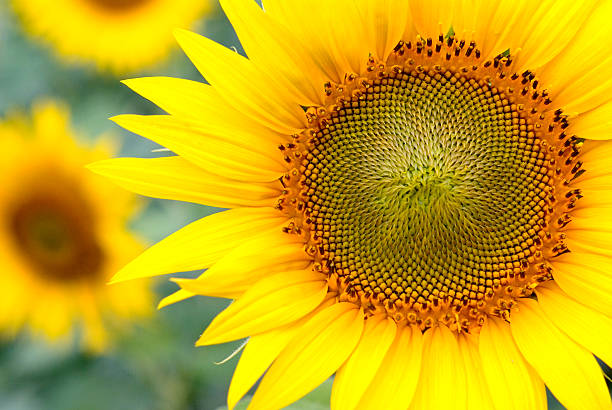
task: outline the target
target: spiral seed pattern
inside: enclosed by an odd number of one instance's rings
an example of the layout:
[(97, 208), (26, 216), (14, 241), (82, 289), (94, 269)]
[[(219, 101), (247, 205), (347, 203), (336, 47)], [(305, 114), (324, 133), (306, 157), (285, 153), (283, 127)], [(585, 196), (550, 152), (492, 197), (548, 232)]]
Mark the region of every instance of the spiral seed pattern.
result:
[(307, 113), (312, 128), (281, 149), (296, 168), (284, 178), (283, 184), (290, 188), (278, 207), (292, 206), (297, 217), (294, 232), (307, 232), (310, 250), (342, 294), (371, 310), (384, 309), (397, 320), (417, 321), (425, 328), (436, 320), (452, 321), (458, 329), (481, 323), (484, 312), (500, 315), (508, 311), (516, 297), (528, 295), (533, 284), (550, 276), (542, 264), (546, 256), (566, 252), (557, 228), (568, 222), (571, 206), (579, 195), (569, 192), (561, 202), (555, 196), (577, 169), (575, 159), (579, 151), (578, 139), (566, 136), (567, 122), (560, 112), (551, 111), (546, 93), (539, 90), (531, 72), (510, 75), (503, 70), (512, 61), (501, 57), (491, 62), (481, 62), (476, 46), (441, 38), (436, 45), (431, 39), (398, 45), (386, 62), (371, 61), (365, 75), (348, 74), (344, 84), (327, 84), (328, 106), (311, 108)]

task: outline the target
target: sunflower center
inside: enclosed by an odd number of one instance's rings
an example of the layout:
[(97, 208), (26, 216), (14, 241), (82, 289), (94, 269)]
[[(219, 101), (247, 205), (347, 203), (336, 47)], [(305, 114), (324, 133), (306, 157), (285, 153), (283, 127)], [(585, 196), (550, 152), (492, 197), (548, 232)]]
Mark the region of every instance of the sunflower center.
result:
[(151, 0), (85, 0), (91, 3), (95, 6), (111, 12), (121, 12), (135, 8), (147, 3), (151, 2)]
[(430, 40), (399, 45), (384, 63), (372, 59), (364, 75), (348, 74), (343, 84), (327, 84), (328, 106), (310, 108), (307, 114), (312, 128), (295, 138), (295, 143), (280, 147), (289, 161), (297, 165), (282, 181), (289, 188), (278, 207), (293, 207), (295, 232), (305, 234), (318, 269), (327, 272), (342, 298), (361, 304), (366, 310), (384, 310), (397, 320), (417, 321), (424, 329), (438, 320), (465, 330), (482, 323), (485, 314), (506, 315), (516, 298), (529, 295), (534, 284), (550, 277), (542, 263), (544, 257), (565, 251), (558, 228), (564, 223), (575, 198), (573, 192), (556, 199), (577, 167), (572, 165), (578, 150), (575, 140), (565, 135), (566, 119), (546, 108), (551, 103), (538, 89), (532, 74), (510, 75), (503, 70), (511, 63), (506, 57), (483, 63), (475, 46), (449, 39), (435, 43)]
[(77, 195), (78, 191), (68, 189), (64, 186), (54, 190), (48, 186), (43, 189), (33, 189), (14, 207), (9, 219), (11, 228), (15, 242), (24, 259), (33, 267), (35, 271), (47, 279), (61, 281), (90, 280), (97, 279), (104, 261), (104, 257), (93, 230), (91, 214), (88, 205)]

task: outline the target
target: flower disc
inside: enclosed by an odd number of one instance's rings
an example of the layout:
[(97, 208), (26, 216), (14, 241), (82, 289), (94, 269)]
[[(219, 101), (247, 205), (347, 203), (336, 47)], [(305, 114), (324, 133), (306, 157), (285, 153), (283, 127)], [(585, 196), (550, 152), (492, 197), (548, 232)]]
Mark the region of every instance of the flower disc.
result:
[(14, 205), (9, 217), (13, 237), (23, 256), (34, 267), (34, 271), (41, 275), (43, 280), (71, 281), (84, 280), (98, 281), (106, 279), (101, 274), (106, 263), (104, 254), (90, 221), (95, 217), (87, 201), (83, 200), (79, 187), (59, 175), (49, 181), (45, 187), (35, 186), (28, 189), (26, 195)]
[[(310, 240), (331, 279), (340, 278), (340, 287), (367, 308), (383, 307), (400, 322), (403, 318), (429, 328), (437, 318), (468, 330), (471, 324), (481, 325), (486, 312), (505, 315), (514, 302), (513, 298), (530, 294), (530, 285), (547, 274), (534, 265), (542, 260), (542, 251), (552, 249), (558, 241), (549, 226), (551, 220), (567, 218), (567, 207), (553, 196), (565, 179), (578, 152), (577, 144), (561, 131), (568, 125), (560, 116), (541, 115), (541, 107), (552, 102), (541, 96), (531, 73), (508, 78), (503, 68), (510, 60), (506, 58), (480, 66), (480, 50), (452, 38), (431, 42), (399, 43), (386, 64), (371, 59), (367, 72), (362, 76), (348, 74), (346, 83), (327, 86), (328, 108), (311, 109), (308, 115), (313, 128), (289, 148), (299, 166), (299, 180), (287, 178), (287, 184), (296, 183), (300, 193), (297, 202), (304, 217), (304, 225), (312, 234)], [(564, 247), (556, 247), (553, 253), (563, 252)], [(444, 303), (445, 309), (431, 309)]]

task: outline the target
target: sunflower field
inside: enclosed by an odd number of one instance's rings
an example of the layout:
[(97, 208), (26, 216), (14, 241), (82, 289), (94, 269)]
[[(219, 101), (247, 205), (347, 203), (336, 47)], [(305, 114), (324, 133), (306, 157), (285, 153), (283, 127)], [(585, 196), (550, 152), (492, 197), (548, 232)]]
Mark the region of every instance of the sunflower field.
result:
[(612, 1), (441, 0), (0, 0), (0, 383), (0, 410), (136, 409), (175, 410), (289, 409), (293, 410), (612, 409), (612, 59), (609, 48)]

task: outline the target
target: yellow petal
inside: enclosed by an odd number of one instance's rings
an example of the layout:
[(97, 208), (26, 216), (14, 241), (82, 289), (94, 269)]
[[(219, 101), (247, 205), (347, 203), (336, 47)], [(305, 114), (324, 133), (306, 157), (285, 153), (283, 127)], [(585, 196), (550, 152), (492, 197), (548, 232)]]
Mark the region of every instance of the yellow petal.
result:
[[(488, 60), (509, 49), (515, 63), (514, 68), (518, 73), (528, 69), (532, 71), (548, 63), (557, 55), (563, 55), (568, 44), (572, 44), (574, 37), (593, 10), (596, 0), (577, 3), (569, 0), (534, 2), (527, 0), (505, 0), (493, 1), (459, 0), (455, 6), (453, 22), (453, 28), (458, 36), (464, 36), (475, 41), (483, 56), (483, 60)], [(451, 5), (446, 4), (449, 10)]]
[[(608, 1), (600, 1), (576, 35), (552, 61), (544, 66), (538, 73), (539, 80), (549, 91), (549, 95), (555, 103), (561, 106), (566, 113), (582, 113), (597, 107), (610, 99), (611, 82), (612, 72), (611, 65), (612, 57), (609, 53), (608, 40), (612, 34), (608, 23), (612, 12), (612, 3)], [(589, 138), (588, 134), (579, 136)]]
[(580, 158), (590, 163), (603, 161), (609, 164), (610, 160), (610, 156), (609, 155), (612, 150), (612, 142), (608, 141), (597, 141), (585, 140), (582, 145)]
[(608, 270), (604, 269), (610, 265), (609, 257), (588, 252), (574, 245), (571, 252), (554, 259), (549, 262), (553, 269), (553, 278), (563, 291), (573, 298), (581, 303), (612, 318), (612, 278)]
[(397, 44), (407, 30), (408, 25), (412, 26), (410, 7), (409, 2), (404, 0), (380, 0), (376, 1), (367, 1), (357, 2), (362, 7), (363, 23), (366, 31), (366, 35), (371, 53), (384, 61)]
[[(604, 258), (612, 256), (612, 242), (610, 229), (607, 224), (607, 218), (602, 217), (601, 226), (597, 229), (569, 229), (564, 232), (568, 235), (567, 236), (564, 241), (572, 252), (582, 253), (589, 252), (602, 258)], [(571, 259), (566, 257), (562, 260), (572, 263)]]
[(261, 207), (272, 207), (281, 194), (280, 184), (275, 182), (251, 182), (231, 180), (208, 172), (177, 156), (156, 158), (118, 158), (99, 161), (88, 165), (89, 169), (96, 173), (111, 179), (121, 187), (139, 194), (152, 197), (190, 202), (225, 208), (244, 206)]
[(234, 0), (222, 0), (221, 5), (237, 34), (246, 53), (253, 62), (266, 71), (274, 73), (275, 78), (281, 86), (292, 92), (295, 101), (304, 106), (308, 106), (322, 103), (322, 98), (324, 91), (323, 85), (327, 80), (324, 74), (304, 49), (299, 38), (295, 37), (292, 31), (279, 24), (260, 8), (254, 1)]
[(256, 382), (279, 354), (295, 336), (301, 329), (304, 324), (320, 311), (330, 306), (335, 303), (335, 299), (329, 297), (311, 313), (305, 317), (297, 321), (276, 329), (250, 337), (248, 342), (242, 353), (239, 361), (234, 372), (228, 393), (228, 408), (231, 410)]
[(466, 380), (465, 369), (462, 360), (458, 360), (460, 353), (457, 335), (453, 333), (444, 325), (440, 325), (425, 331), (423, 345), (423, 355), (420, 379), (410, 409), (466, 409)]
[(173, 115), (195, 119), (199, 119), (200, 115), (212, 112), (222, 115), (225, 110), (229, 110), (234, 114), (234, 110), (226, 104), (213, 87), (207, 84), (195, 81), (185, 79), (168, 77), (144, 77), (120, 81), (135, 92), (154, 103), (168, 113)]
[(231, 383), (229, 388), (227, 401), (228, 409), (232, 410), (238, 402), (251, 388), (278, 355), (287, 345), (300, 328), (294, 323), (263, 333), (253, 336), (249, 339), (234, 372)]
[(261, 138), (236, 136), (225, 133), (221, 130), (211, 130), (184, 119), (167, 115), (154, 115), (150, 116), (132, 115), (121, 115), (110, 119), (119, 125), (137, 134), (150, 139), (168, 148), (189, 161), (209, 172), (232, 179), (237, 179), (243, 181), (253, 181), (268, 182), (276, 180), (287, 170), (276, 144)]
[[(610, 102), (610, 91), (612, 88), (612, 81), (609, 77), (610, 73), (609, 67), (612, 60), (609, 58), (601, 64), (605, 67), (595, 71), (596, 72), (583, 73), (583, 77), (572, 81), (572, 87), (566, 87), (563, 93), (556, 96), (552, 96), (555, 106), (560, 106), (567, 115), (573, 116), (588, 112), (592, 110), (596, 113), (602, 114), (609, 111), (609, 107), (603, 105)], [(585, 138), (591, 138), (586, 131), (578, 127), (574, 121), (570, 120), (573, 125), (572, 130)], [(603, 78), (607, 79), (602, 81)]]
[[(577, 184), (576, 187), (580, 186), (581, 192), (583, 196), (576, 204), (575, 210), (588, 209), (596, 209), (603, 211), (602, 214), (608, 211), (608, 209), (612, 207), (612, 187), (602, 187), (601, 189), (593, 188), (582, 188), (583, 184)], [(581, 229), (589, 228), (590, 230), (592, 226), (586, 226), (579, 220), (577, 224), (576, 218), (572, 218), (572, 223), (568, 227), (569, 229), (574, 228)], [(612, 230), (612, 224), (603, 225), (606, 230)], [(601, 228), (601, 224), (599, 224), (593, 228)], [(612, 184), (612, 178), (610, 178), (610, 184)]]
[[(587, 171), (571, 181), (571, 186), (577, 188), (595, 191), (599, 194), (603, 191), (612, 190), (612, 141), (599, 141), (585, 140), (580, 151), (580, 160), (584, 162), (584, 166)], [(576, 204), (580, 207), (583, 198)], [(587, 202), (592, 198), (584, 198)]]
[(245, 292), (241, 297), (222, 312), (216, 316), (197, 342), (196, 346), (224, 343), (268, 331), (300, 319), (309, 313), (321, 303), (327, 292), (327, 284), (321, 274), (310, 270), (303, 270), (278, 273), (262, 279)]
[(454, 1), (442, 0), (410, 0), (411, 14), (417, 31), (423, 38), (432, 38), (437, 39), (439, 35), (446, 35), (450, 29), (456, 7)]
[(211, 40), (188, 31), (182, 30), (175, 30), (175, 36), (181, 47), (208, 82), (216, 88), (221, 96), (232, 106), (237, 110), (265, 125), (281, 133), (292, 134), (304, 128), (306, 120), (303, 110), (283, 88), (276, 83), (271, 75), (258, 69), (254, 64), (234, 51), (230, 50)]
[(571, 118), (570, 127), (571, 131), (583, 138), (591, 140), (609, 140), (612, 136), (610, 130), (612, 126), (612, 103), (608, 102), (594, 109)]
[[(303, 41), (300, 46), (304, 48), (303, 52), (309, 54), (317, 64), (326, 81), (340, 82), (348, 71), (358, 72), (361, 66), (366, 64), (369, 50), (363, 45), (364, 33), (355, 2), (351, 0), (337, 0), (333, 2), (321, 0), (299, 0), (295, 1), (275, 0), (267, 0), (263, 2), (266, 13), (277, 22), (290, 30), (295, 36)], [(342, 14), (342, 18), (336, 17)]]
[(395, 410), (406, 409), (413, 398), (421, 372), (423, 338), (420, 329), (413, 327), (399, 327), (396, 332), (395, 338), (384, 359), (362, 398), (357, 408), (363, 410), (379, 408), (387, 410)]
[(465, 367), (466, 377), (466, 393), (468, 408), (472, 409), (494, 409), (492, 397), (486, 382), (484, 382), (485, 378), (481, 357), (480, 356), (477, 336), (470, 334), (463, 333), (458, 336), (459, 349)]
[(555, 282), (551, 281), (536, 288), (539, 303), (542, 310), (555, 326), (562, 330), (575, 341), (593, 353), (608, 364), (612, 363), (612, 319), (587, 307), (568, 296)]
[(179, 290), (163, 298), (158, 304), (157, 308), (160, 309), (189, 298), (196, 295), (183, 289), (179, 289)]
[(113, 282), (177, 272), (188, 271), (207, 268), (219, 260), (228, 253), (254, 237), (258, 237), (264, 232), (280, 230), (283, 220), (273, 208), (239, 208), (216, 213), (196, 221), (188, 225), (152, 246), (118, 272), (113, 278)]
[(249, 239), (226, 254), (209, 269), (196, 279), (172, 279), (184, 289), (195, 294), (235, 299), (261, 278), (272, 274), (294, 270), (305, 269), (311, 264), (312, 260), (306, 253), (301, 239), (295, 235), (286, 234), (279, 230), (272, 230)]
[(262, 380), (251, 402), (249, 409), (271, 409), (284, 407), (302, 397), (332, 375), (350, 355), (360, 339), (364, 325), (363, 312), (351, 303), (338, 303), (321, 311), (306, 323), (301, 330), (281, 353), (271, 366)]
[(511, 323), (512, 334), (520, 351), (530, 365), (535, 369), (558, 400), (568, 409), (603, 409), (611, 406), (609, 393), (601, 370), (592, 354), (575, 343), (567, 336), (550, 322), (541, 310), (537, 302), (531, 299), (521, 299), (518, 311), (512, 312)]
[(524, 0), (512, 1), (505, 0), (493, 1), (465, 0), (458, 0), (455, 5), (455, 11), (452, 25), (457, 37), (462, 39), (475, 41), (477, 47), (481, 52), (483, 57), (483, 61), (489, 60), (511, 47), (511, 44), (507, 42), (501, 45), (499, 39), (504, 36), (511, 26), (511, 24), (516, 18)]
[[(339, 0), (334, 2), (334, 7), (330, 13), (318, 13), (324, 15), (327, 19), (320, 19), (323, 26), (312, 27), (311, 29), (320, 31), (325, 33), (336, 41), (331, 41), (323, 39), (323, 42), (330, 44), (329, 52), (339, 68), (338, 75), (340, 80), (344, 79), (344, 73), (350, 72), (359, 73), (366, 69), (367, 66), (368, 56), (376, 51), (371, 46), (375, 44), (374, 39), (369, 37), (367, 24), (365, 24), (365, 17), (360, 2), (352, 0)], [(322, 8), (326, 7), (330, 2), (320, 1)], [(334, 18), (338, 15), (343, 15), (342, 19)], [(307, 4), (310, 2), (303, 2)]]
[(337, 372), (334, 380), (331, 398), (331, 408), (335, 410), (348, 409), (354, 409), (372, 380), (380, 382), (375, 376), (380, 366), (395, 337), (397, 326), (392, 319), (374, 315), (366, 320), (363, 334), (355, 350), (348, 359)]
[(586, 195), (578, 200), (576, 208), (572, 210), (571, 217), (571, 224), (567, 225), (564, 231), (573, 236), (574, 231), (612, 232), (612, 216), (609, 211), (612, 199), (612, 191), (608, 190), (581, 190), (581, 194)]
[[(583, 198), (575, 204), (577, 205), (576, 209), (587, 208), (589, 203), (595, 203), (597, 207), (597, 198), (591, 198), (592, 194), (597, 195), (612, 189), (612, 175), (608, 175), (608, 172), (602, 170), (600, 174), (591, 173), (591, 168), (589, 168), (589, 172), (586, 172), (573, 180), (571, 186), (585, 191), (585, 192), (588, 197)], [(608, 142), (606, 141), (596, 141), (599, 142)]]
[(227, 104), (214, 87), (203, 83), (184, 79), (168, 77), (145, 77), (121, 81), (138, 94), (151, 101), (171, 115), (181, 117), (204, 124), (212, 125), (217, 128), (222, 127), (230, 134), (236, 129), (241, 135), (247, 132), (268, 138), (275, 143), (290, 138), (286, 135), (274, 132), (260, 123), (245, 116), (239, 111)]
[[(527, 2), (527, 3), (518, 22), (522, 24), (515, 24), (510, 35), (519, 38), (518, 45), (521, 49), (516, 59), (515, 69), (519, 72), (526, 70), (536, 70), (552, 60), (555, 56), (564, 51), (567, 44), (571, 41), (592, 12), (598, 0), (587, 0), (579, 2), (572, 0), (549, 0), (540, 2)], [(534, 9), (529, 3), (536, 3), (538, 8)]]
[(515, 343), (510, 330), (510, 326), (503, 320), (490, 316), (481, 330), (479, 341), (479, 349), (483, 371), (488, 389), (493, 399), (494, 409), (515, 409), (519, 410), (526, 409), (546, 409), (546, 397), (544, 384), (540, 378), (523, 358)]

